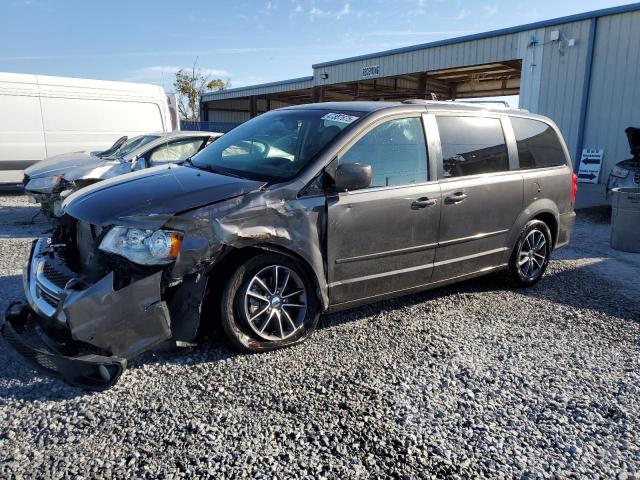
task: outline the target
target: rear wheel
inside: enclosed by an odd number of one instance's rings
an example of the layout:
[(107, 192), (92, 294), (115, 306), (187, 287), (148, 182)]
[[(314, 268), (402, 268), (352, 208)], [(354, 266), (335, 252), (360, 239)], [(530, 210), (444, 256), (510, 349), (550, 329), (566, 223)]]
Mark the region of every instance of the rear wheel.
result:
[(539, 220), (532, 220), (525, 225), (514, 248), (509, 264), (509, 278), (514, 285), (520, 287), (526, 287), (531, 286), (538, 282), (542, 277), (548, 265), (552, 249), (552, 240), (550, 231), (547, 225), (543, 222)]
[(221, 312), (222, 325), (226, 335), (234, 347), (247, 351), (259, 351), (280, 348), (301, 342), (316, 328), (319, 315), (318, 302), (314, 292), (313, 284), (305, 270), (295, 261), (285, 256), (274, 254), (264, 254), (247, 260), (235, 270), (222, 291)]

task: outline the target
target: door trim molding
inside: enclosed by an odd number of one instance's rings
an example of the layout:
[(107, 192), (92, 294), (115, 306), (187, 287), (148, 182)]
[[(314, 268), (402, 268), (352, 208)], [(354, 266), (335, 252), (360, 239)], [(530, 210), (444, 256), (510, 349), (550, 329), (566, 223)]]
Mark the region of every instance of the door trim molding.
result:
[(482, 233), (471, 236), (440, 242), (393, 250), (351, 257), (341, 258), (335, 260), (335, 264), (342, 264), (381, 258), (423, 251), (439, 247), (443, 247), (482, 239), (503, 234), (508, 233), (510, 229), (505, 229), (487, 233)]
[(351, 257), (336, 259), (334, 264), (341, 264), (380, 258), (417, 252), (432, 249), (437, 247), (438, 243), (431, 243), (429, 244), (421, 245), (399, 249)]
[(459, 238), (445, 241), (438, 243), (438, 247), (443, 247), (482, 239), (507, 233), (511, 230), (507, 229), (503, 229), (497, 231), (486, 233), (482, 233), (466, 237)]

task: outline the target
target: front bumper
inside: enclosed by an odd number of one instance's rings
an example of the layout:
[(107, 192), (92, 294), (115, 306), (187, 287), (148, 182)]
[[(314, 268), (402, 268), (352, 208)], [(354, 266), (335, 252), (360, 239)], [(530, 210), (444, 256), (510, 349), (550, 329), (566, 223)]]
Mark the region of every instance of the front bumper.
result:
[(69, 384), (90, 390), (106, 390), (116, 383), (126, 368), (127, 363), (126, 359), (113, 356), (105, 356), (90, 354), (75, 356), (66, 355), (52, 346), (57, 343), (48, 337), (39, 327), (35, 317), (35, 313), (24, 303), (12, 304), (5, 314), (5, 319), (0, 330), (5, 341), (32, 367), (48, 376), (64, 379)]
[[(166, 303), (161, 299), (161, 272), (157, 272), (116, 291), (114, 287), (114, 274), (110, 273), (91, 285), (85, 287), (83, 277), (69, 269), (61, 249), (42, 238), (33, 243), (29, 265), (22, 276), (29, 309), (24, 309), (18, 314), (9, 310), (3, 332), (11, 345), (28, 360), (47, 358), (58, 358), (45, 363), (50, 366), (57, 363), (73, 364), (72, 370), (92, 362), (87, 358), (98, 361), (98, 371), (104, 374), (104, 367), (110, 372), (108, 365), (121, 365), (120, 372), (115, 377), (114, 383), (125, 368), (127, 360), (169, 339), (172, 335), (169, 310)], [(62, 355), (63, 360), (38, 346), (29, 344), (30, 335), (21, 335), (32, 327), (71, 344), (80, 352), (91, 352), (89, 358), (83, 353), (74, 356)], [(64, 376), (61, 371), (59, 376), (76, 385), (91, 387), (73, 379), (75, 374)], [(43, 373), (53, 373), (55, 369), (48, 368)]]

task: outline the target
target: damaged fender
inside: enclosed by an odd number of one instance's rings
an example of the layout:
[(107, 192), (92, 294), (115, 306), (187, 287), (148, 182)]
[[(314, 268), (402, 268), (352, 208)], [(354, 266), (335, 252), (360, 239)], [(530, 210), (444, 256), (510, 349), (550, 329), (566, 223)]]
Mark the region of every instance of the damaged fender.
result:
[(239, 248), (254, 247), (289, 254), (294, 258), (302, 261), (310, 268), (318, 288), (318, 297), (324, 310), (328, 307), (328, 298), (324, 259), (321, 246), (321, 240), (323, 236), (325, 216), (325, 200), (323, 196), (296, 198), (297, 189), (292, 189), (286, 199), (282, 198), (282, 189), (276, 192), (277, 199), (269, 199), (270, 192), (257, 191), (232, 199), (188, 212), (167, 222), (168, 227), (178, 226), (173, 222), (187, 222), (193, 228), (186, 231), (181, 252), (171, 271), (172, 278), (180, 278), (186, 274), (199, 270), (215, 261), (223, 247)]

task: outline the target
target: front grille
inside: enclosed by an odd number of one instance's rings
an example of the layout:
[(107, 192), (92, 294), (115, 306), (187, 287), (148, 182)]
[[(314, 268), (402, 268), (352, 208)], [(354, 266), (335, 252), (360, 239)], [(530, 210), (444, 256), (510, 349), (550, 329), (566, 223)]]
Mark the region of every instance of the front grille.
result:
[(50, 293), (40, 287), (38, 287), (38, 296), (43, 300), (49, 305), (54, 308), (57, 308), (59, 301), (57, 297)]
[(57, 268), (50, 263), (45, 263), (43, 269), (43, 273), (46, 279), (58, 287), (64, 289), (68, 282), (74, 278), (69, 271), (62, 271), (62, 269)]
[(636, 184), (640, 184), (640, 171), (639, 171), (635, 173), (634, 180)]
[(35, 246), (30, 266), (29, 291), (35, 305), (42, 316), (52, 318), (56, 315), (65, 287), (78, 275), (68, 267), (66, 258), (63, 252), (63, 247), (50, 247), (46, 239), (39, 239)]

